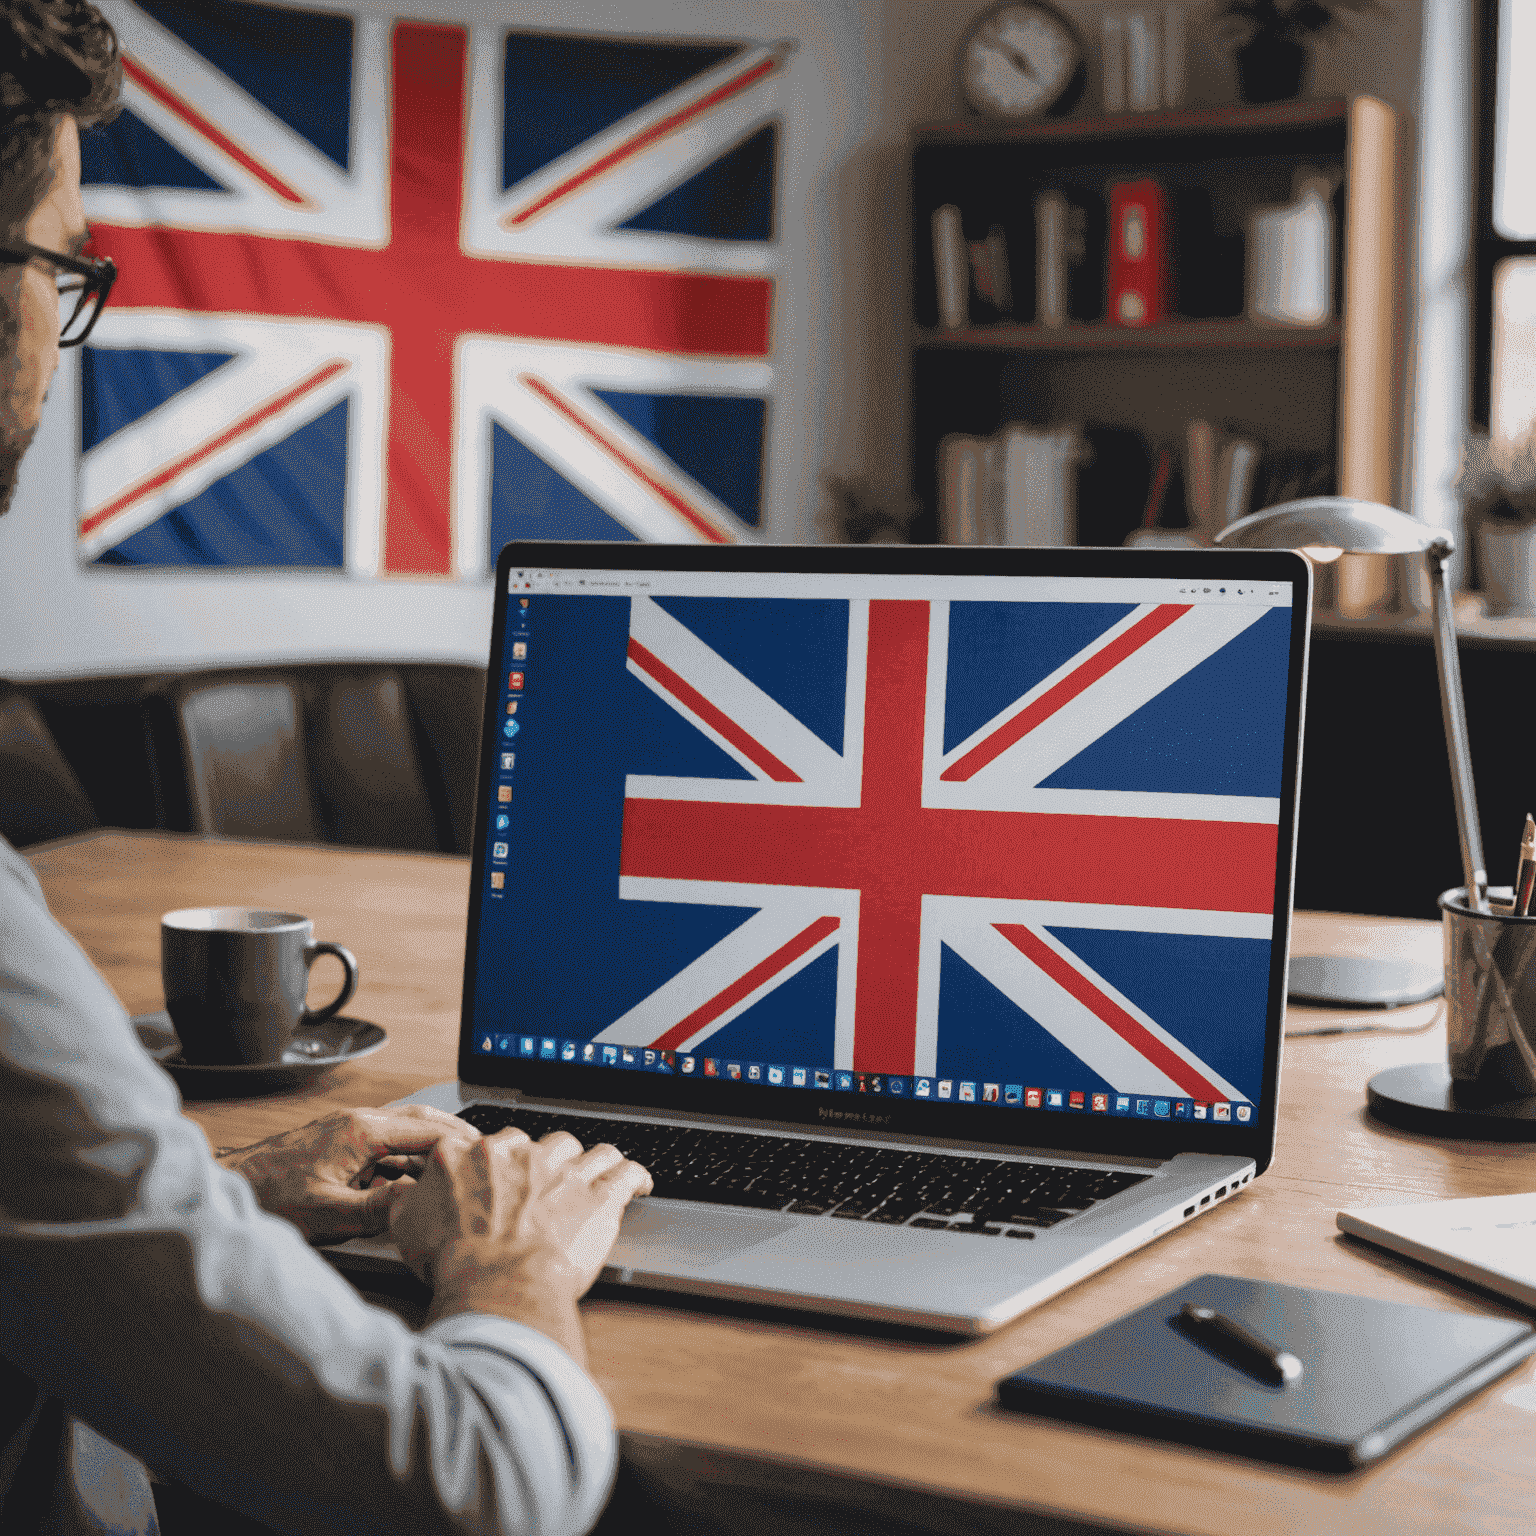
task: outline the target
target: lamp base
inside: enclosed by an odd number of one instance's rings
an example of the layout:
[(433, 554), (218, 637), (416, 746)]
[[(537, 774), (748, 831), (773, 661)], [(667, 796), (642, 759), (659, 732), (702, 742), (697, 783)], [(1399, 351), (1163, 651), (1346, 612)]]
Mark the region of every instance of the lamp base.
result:
[(1392, 1008), (1426, 1001), (1440, 995), (1444, 989), (1444, 971), (1439, 962), (1342, 956), (1300, 955), (1290, 958), (1288, 974), (1288, 994), (1292, 1001), (1319, 1006)]
[(1418, 1134), (1446, 1138), (1511, 1141), (1536, 1140), (1536, 1097), (1472, 1104), (1458, 1097), (1445, 1062), (1427, 1062), (1399, 1066), (1377, 1073), (1367, 1084), (1367, 1103), (1371, 1113), (1386, 1124)]

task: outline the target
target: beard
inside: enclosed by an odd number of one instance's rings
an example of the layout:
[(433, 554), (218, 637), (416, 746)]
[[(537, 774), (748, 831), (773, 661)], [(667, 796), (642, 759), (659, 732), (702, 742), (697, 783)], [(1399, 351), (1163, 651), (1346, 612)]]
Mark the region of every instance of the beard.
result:
[[(37, 423), (25, 429), (21, 427), (7, 393), (0, 387), (0, 517), (10, 508), (19, 477), (21, 462), (37, 431)], [(4, 295), (0, 295), (0, 386), (15, 372), (20, 331), (20, 322), (12, 307), (6, 303)]]

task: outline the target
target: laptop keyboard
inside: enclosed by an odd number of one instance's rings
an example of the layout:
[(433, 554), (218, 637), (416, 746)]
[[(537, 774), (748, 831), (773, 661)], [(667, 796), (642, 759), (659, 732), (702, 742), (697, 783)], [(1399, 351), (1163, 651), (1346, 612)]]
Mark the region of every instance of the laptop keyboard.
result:
[(483, 1104), (461, 1110), (460, 1117), (487, 1135), (514, 1125), (536, 1140), (556, 1129), (570, 1132), (586, 1146), (606, 1141), (651, 1171), (655, 1196), (912, 1227), (1027, 1239), (1142, 1181), (1150, 1175), (835, 1143), (746, 1132), (726, 1132)]

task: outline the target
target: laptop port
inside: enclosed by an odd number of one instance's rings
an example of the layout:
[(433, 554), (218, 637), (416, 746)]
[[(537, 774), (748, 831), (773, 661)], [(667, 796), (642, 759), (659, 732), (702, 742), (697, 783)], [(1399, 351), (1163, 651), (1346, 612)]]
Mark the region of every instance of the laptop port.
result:
[(1187, 1219), (1189, 1217), (1193, 1214), (1197, 1208), (1194, 1204), (1184, 1209), (1183, 1213), (1183, 1217)]
[(1209, 1204), (1211, 1199), (1210, 1195), (1200, 1199), (1199, 1206), (1202, 1208)]
[(1226, 1195), (1228, 1187), (1226, 1186), (1221, 1186), (1215, 1193), (1215, 1198), (1220, 1199)]

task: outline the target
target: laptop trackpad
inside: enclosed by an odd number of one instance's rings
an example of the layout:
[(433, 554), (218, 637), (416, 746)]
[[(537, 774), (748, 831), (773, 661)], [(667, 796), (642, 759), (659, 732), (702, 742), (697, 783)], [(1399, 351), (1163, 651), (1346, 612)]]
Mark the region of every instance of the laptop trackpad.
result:
[(713, 1207), (698, 1209), (647, 1203), (631, 1205), (624, 1217), (618, 1241), (608, 1263), (618, 1268), (679, 1264), (703, 1268), (738, 1255), (796, 1226), (793, 1218), (749, 1214)]

